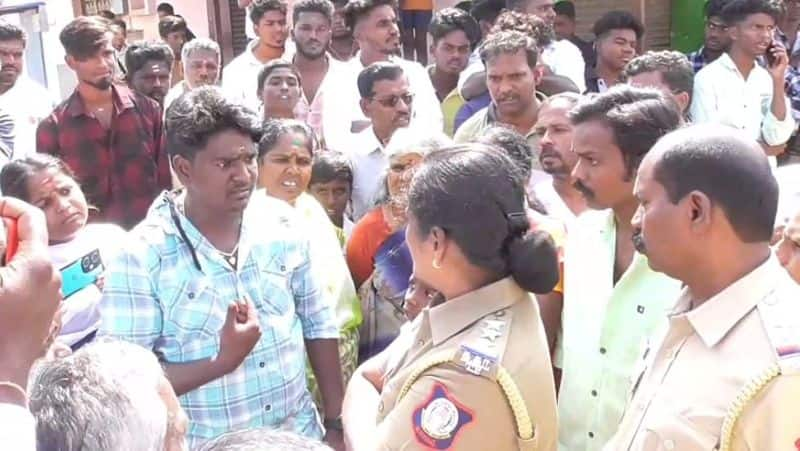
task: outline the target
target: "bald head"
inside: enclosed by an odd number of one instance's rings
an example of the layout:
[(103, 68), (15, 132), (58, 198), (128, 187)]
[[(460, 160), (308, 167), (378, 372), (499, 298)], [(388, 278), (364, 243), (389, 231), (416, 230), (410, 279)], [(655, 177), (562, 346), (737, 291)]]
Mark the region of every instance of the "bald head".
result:
[(691, 192), (701, 192), (723, 210), (734, 231), (741, 240), (748, 243), (769, 242), (772, 237), (778, 202), (778, 185), (763, 151), (756, 142), (730, 128), (711, 125), (698, 125), (681, 129), (667, 135), (658, 142), (645, 158), (653, 162), (653, 178), (663, 186), (671, 202), (676, 204)]

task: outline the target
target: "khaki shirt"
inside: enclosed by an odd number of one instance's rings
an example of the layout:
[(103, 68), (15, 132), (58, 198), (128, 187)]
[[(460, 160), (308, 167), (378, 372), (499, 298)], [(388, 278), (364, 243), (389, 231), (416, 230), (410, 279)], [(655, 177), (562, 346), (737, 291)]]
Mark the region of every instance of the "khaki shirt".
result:
[[(641, 369), (633, 374), (633, 395), (618, 431), (605, 450), (675, 450), (686, 451), (719, 449), (724, 424), (737, 417), (726, 419), (738, 403), (743, 403), (742, 414), (734, 424), (731, 450), (793, 450), (800, 435), (800, 377), (797, 370), (784, 364), (800, 357), (800, 288), (772, 256), (765, 263), (698, 307), (690, 310), (691, 300), (688, 292), (684, 292), (671, 315), (663, 340), (644, 351)], [(793, 346), (778, 343), (777, 336), (795, 340)]]
[[(390, 355), (379, 406), (378, 433), (380, 450), (454, 449), (459, 450), (555, 450), (557, 429), (555, 392), (547, 343), (536, 302), (509, 277), (468, 294), (423, 311), (411, 327), (406, 329), (388, 351)], [(533, 437), (526, 440), (518, 437), (517, 425), (508, 401), (498, 382), (498, 375), (506, 370), (518, 389), (533, 425)], [(402, 398), (401, 390), (413, 373), (424, 370), (432, 360), (441, 362), (422, 372)]]

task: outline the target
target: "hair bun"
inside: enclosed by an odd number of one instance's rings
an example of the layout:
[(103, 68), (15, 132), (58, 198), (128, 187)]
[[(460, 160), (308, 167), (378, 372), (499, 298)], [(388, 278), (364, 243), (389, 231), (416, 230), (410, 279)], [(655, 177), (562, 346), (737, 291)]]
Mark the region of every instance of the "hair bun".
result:
[(551, 292), (558, 282), (560, 277), (557, 251), (551, 236), (544, 232), (538, 231), (522, 236), (513, 236), (508, 245), (508, 266), (515, 281), (525, 290), (538, 294), (543, 294)]

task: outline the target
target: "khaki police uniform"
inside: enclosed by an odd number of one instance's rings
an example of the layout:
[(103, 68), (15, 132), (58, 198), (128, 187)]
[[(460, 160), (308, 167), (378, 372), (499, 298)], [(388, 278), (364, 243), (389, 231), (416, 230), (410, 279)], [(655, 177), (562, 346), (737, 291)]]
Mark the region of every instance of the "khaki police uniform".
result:
[(378, 412), (378, 450), (422, 450), (439, 449), (495, 451), (518, 450), (555, 450), (557, 429), (555, 393), (547, 342), (535, 300), (509, 277), (468, 294), (425, 310), (389, 349), (389, 360)]
[(634, 373), (633, 397), (627, 408), (618, 431), (605, 450), (610, 451), (624, 450), (737, 451), (775, 451), (800, 449), (800, 286), (794, 283), (773, 256), (768, 261), (698, 307), (691, 310), (691, 300), (687, 291), (680, 297), (660, 344), (645, 351), (640, 370)]

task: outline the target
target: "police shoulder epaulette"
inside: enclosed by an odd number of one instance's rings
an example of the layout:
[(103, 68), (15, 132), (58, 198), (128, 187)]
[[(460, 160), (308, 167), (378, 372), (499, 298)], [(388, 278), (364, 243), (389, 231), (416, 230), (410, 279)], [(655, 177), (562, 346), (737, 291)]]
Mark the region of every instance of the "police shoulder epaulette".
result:
[(477, 322), (464, 336), (461, 343), (455, 351), (452, 360), (455, 364), (471, 374), (496, 379), (498, 370), (507, 346), (513, 317), (513, 313), (507, 309), (503, 309), (486, 316)]
[[(719, 445), (716, 449), (720, 451), (729, 451), (733, 444), (736, 424), (750, 403), (779, 376), (787, 374), (795, 374), (800, 373), (800, 305), (797, 301), (800, 297), (800, 288), (793, 285), (783, 285), (786, 281), (781, 281), (757, 306), (769, 341), (775, 352), (776, 362), (760, 372), (743, 387), (728, 410), (722, 426)], [(786, 290), (797, 293), (796, 296), (786, 296)]]

